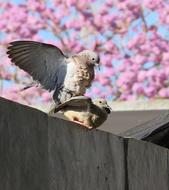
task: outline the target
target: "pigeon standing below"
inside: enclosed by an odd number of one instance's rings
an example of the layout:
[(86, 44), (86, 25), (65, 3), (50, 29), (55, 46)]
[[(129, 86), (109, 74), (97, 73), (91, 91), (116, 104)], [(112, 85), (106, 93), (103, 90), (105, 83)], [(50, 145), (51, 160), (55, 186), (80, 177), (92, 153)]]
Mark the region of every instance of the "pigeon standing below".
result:
[(94, 52), (89, 50), (85, 50), (77, 54), (73, 55), (67, 58), (60, 49), (53, 45), (32, 41), (14, 41), (9, 44), (7, 53), (9, 57), (14, 64), (30, 74), (34, 80), (39, 82), (44, 88), (50, 91), (54, 90), (53, 98), (57, 106), (62, 103), (75, 96), (84, 95), (86, 89), (90, 87), (92, 82), (94, 78), (94, 67), (99, 64), (99, 56)]
[(66, 117), (71, 121), (78, 123), (89, 129), (97, 128), (98, 127), (107, 119), (108, 115), (111, 111), (111, 109), (108, 105), (106, 100), (104, 99), (99, 99), (91, 100), (90, 98), (83, 96), (77, 96), (70, 99), (64, 103), (53, 109), (49, 112), (49, 115), (54, 115), (55, 112), (61, 111), (64, 115)]

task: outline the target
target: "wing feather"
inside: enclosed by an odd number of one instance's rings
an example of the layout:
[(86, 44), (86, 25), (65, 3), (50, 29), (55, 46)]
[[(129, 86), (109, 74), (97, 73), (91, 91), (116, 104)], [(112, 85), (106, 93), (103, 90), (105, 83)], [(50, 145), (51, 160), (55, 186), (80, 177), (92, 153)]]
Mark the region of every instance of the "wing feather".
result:
[(83, 96), (75, 96), (77, 97), (73, 97), (68, 100), (65, 102), (56, 107), (54, 112), (56, 113), (57, 112), (67, 107), (74, 107), (78, 108), (80, 107), (83, 109), (81, 110), (86, 110), (88, 105), (92, 103), (92, 102), (91, 98)]
[(7, 53), (12, 62), (20, 68), (27, 72), (32, 76), (34, 80), (39, 81), (40, 84), (45, 88), (49, 90), (53, 90), (63, 84), (66, 73), (67, 67), (66, 58), (67, 58), (60, 49), (53, 45), (38, 42), (32, 41), (14, 41), (9, 44)]

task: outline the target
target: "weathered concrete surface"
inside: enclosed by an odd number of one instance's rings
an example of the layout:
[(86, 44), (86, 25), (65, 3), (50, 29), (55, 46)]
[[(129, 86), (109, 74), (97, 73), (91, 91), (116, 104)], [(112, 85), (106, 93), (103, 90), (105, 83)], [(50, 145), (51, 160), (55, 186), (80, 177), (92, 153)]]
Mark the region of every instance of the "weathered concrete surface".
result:
[(120, 137), (103, 131), (95, 130), (90, 131), (83, 128), (78, 125), (71, 122), (56, 118), (49, 117), (44, 113), (37, 110), (8, 101), (4, 99), (0, 99), (0, 190), (89, 190), (147, 190), (151, 189), (155, 190), (164, 189), (169, 189), (168, 182), (168, 175), (169, 171), (168, 164), (168, 149), (146, 142), (138, 140)]

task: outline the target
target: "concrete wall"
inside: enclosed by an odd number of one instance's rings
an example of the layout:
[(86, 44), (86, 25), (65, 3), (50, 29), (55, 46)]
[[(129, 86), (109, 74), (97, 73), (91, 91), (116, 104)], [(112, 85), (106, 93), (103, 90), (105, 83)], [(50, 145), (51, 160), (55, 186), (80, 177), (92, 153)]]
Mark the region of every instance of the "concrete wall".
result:
[(156, 190), (162, 189), (169, 190), (168, 177), (168, 149), (146, 142), (133, 139), (126, 139), (103, 131), (95, 130), (89, 131), (76, 124), (61, 119), (48, 117), (46, 114), (34, 109), (11, 102), (4, 99), (0, 99), (0, 190), (89, 190), (147, 190), (151, 189)]

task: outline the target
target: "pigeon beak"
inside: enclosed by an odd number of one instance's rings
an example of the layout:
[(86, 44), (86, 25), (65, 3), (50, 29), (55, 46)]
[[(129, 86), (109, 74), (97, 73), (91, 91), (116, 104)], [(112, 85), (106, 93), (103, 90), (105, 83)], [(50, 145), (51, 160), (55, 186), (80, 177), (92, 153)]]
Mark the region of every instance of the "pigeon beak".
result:
[(100, 71), (100, 57), (98, 57), (97, 62), (96, 61), (95, 66), (99, 68)]
[(95, 64), (94, 62), (94, 67), (99, 69), (100, 72), (100, 64), (96, 62)]
[(98, 64), (97, 66), (100, 72), (100, 65)]
[(100, 65), (97, 61), (95, 64), (96, 68), (98, 68), (100, 72), (100, 70)]
[(110, 114), (112, 110), (110, 106), (107, 105), (105, 108), (106, 112), (109, 114)]

